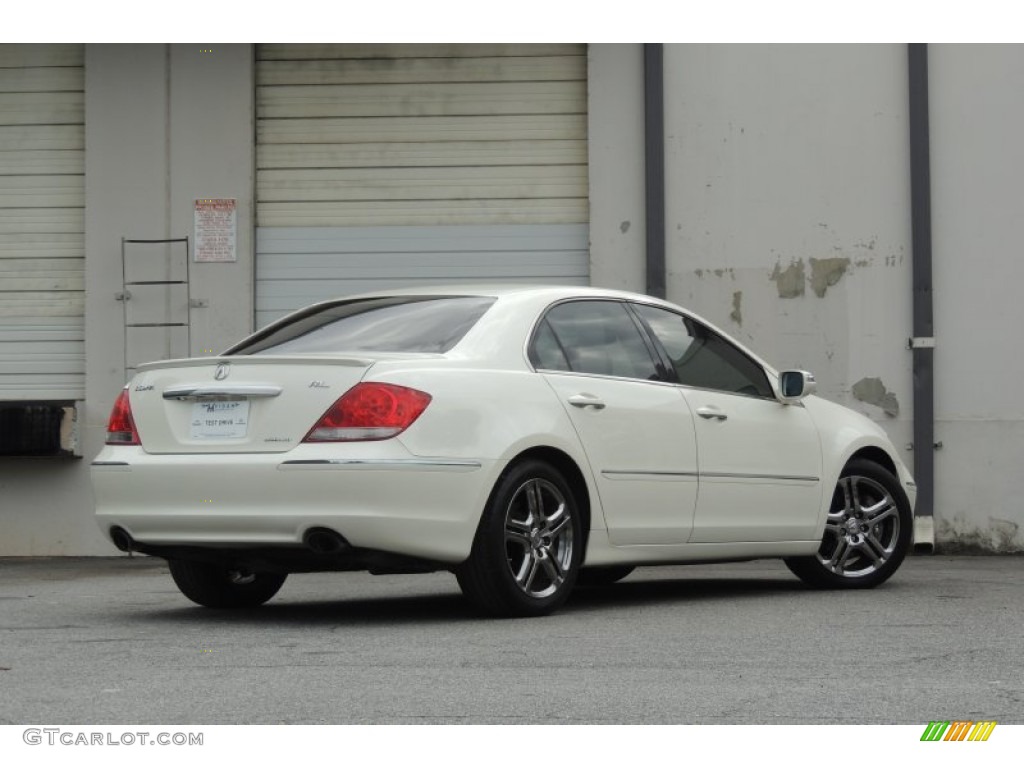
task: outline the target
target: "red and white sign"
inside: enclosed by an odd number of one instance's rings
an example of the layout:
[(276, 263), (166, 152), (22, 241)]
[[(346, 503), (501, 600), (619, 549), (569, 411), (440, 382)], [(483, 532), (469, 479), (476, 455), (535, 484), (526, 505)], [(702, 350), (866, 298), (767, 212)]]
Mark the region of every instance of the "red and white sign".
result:
[(212, 199), (208, 198), (194, 200), (194, 224), (195, 262), (237, 262), (237, 199)]

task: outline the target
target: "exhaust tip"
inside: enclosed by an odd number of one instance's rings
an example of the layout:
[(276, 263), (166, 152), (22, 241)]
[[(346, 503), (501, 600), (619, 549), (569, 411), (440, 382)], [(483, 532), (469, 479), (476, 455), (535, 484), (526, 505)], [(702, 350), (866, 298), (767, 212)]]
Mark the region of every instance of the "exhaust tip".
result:
[(118, 526), (115, 526), (110, 529), (109, 535), (113, 543), (118, 550), (131, 553), (136, 548), (135, 543), (131, 535), (124, 529)]
[(330, 529), (321, 527), (307, 530), (303, 537), (304, 546), (316, 554), (327, 555), (339, 554), (349, 549), (350, 545), (341, 535)]

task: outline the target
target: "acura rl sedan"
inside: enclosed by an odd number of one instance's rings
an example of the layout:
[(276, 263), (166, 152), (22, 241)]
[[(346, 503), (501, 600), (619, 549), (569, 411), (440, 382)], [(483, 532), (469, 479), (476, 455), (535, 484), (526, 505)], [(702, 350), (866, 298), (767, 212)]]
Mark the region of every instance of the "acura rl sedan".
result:
[(486, 287), (389, 291), (323, 302), (287, 315), (216, 356), (143, 364), (112, 406), (105, 448), (92, 464), (98, 523), (118, 548), (163, 557), (183, 595), (210, 608), (253, 607), (272, 598), (291, 572), (362, 570), (379, 573), (453, 572), (466, 598), (493, 615), (542, 615), (559, 608), (577, 585), (612, 583), (641, 565), (782, 558), (794, 574), (814, 588), (870, 588), (884, 582), (897, 569), (911, 545), (914, 483), (890, 441), (875, 422), (814, 395), (815, 378), (803, 370), (778, 371), (693, 312), (647, 296), (587, 287)]

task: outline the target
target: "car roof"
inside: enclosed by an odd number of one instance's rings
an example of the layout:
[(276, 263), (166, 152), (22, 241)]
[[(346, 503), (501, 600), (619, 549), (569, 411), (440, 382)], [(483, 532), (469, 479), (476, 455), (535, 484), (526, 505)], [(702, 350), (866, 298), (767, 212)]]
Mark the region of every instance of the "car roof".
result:
[[(583, 285), (562, 285), (515, 283), (468, 283), (436, 284), (391, 288), (337, 297), (319, 302), (311, 306), (328, 305), (336, 302), (372, 298), (406, 296), (467, 296), (494, 297), (510, 312), (525, 308), (537, 313), (545, 306), (565, 299), (582, 298), (600, 298), (633, 301), (661, 306), (674, 311), (681, 311), (725, 337), (772, 373), (777, 373), (773, 366), (740, 341), (705, 318), (686, 308), (667, 300), (635, 292)], [(479, 325), (485, 328), (489, 324), (485, 318)]]
[(371, 297), (396, 296), (489, 296), (499, 298), (503, 297), (528, 294), (549, 299), (589, 296), (641, 300), (669, 304), (653, 297), (634, 292), (583, 285), (565, 285), (514, 283), (457, 283), (453, 284), (423, 285), (384, 289), (339, 297), (328, 301), (335, 301)]

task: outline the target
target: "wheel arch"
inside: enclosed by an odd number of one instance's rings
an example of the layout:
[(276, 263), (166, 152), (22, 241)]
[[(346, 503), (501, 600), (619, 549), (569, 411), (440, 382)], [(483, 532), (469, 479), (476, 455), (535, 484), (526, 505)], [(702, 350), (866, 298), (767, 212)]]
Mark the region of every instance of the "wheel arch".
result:
[(859, 459), (868, 460), (881, 466), (893, 474), (899, 480), (899, 474), (896, 463), (889, 453), (879, 446), (871, 445), (859, 448), (848, 457), (844, 463), (844, 468), (853, 461)]

